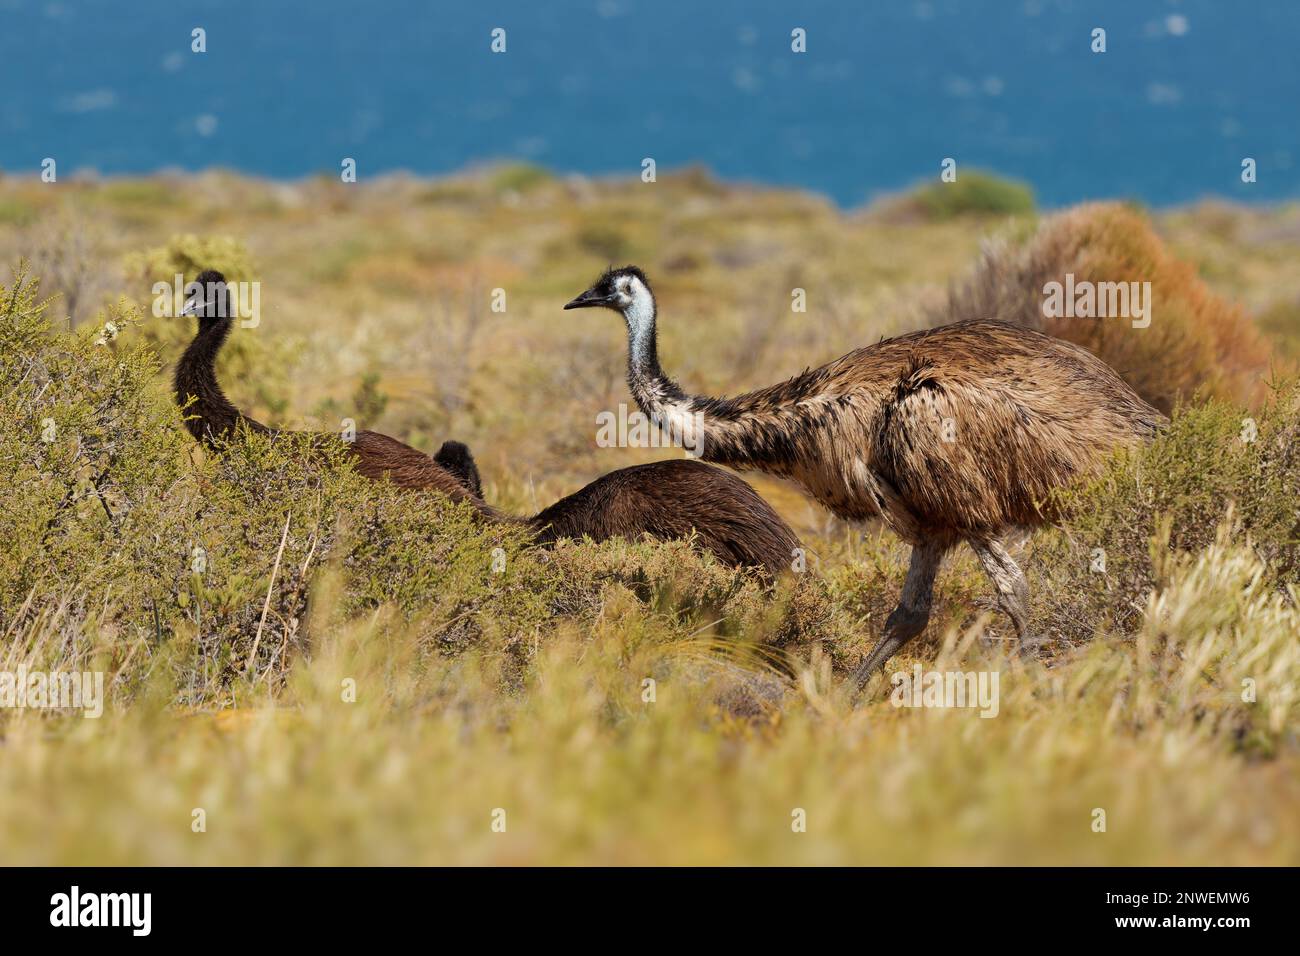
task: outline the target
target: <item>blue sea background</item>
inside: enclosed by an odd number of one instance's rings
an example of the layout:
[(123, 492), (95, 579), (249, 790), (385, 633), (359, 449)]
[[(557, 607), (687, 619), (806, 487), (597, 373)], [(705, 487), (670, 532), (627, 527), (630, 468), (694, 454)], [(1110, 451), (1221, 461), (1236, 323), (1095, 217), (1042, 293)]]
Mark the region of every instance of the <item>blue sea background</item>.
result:
[[(849, 206), (938, 175), (943, 158), (1027, 180), (1047, 207), (1098, 197), (1124, 197), (1162, 207), (1214, 195), (1251, 202), (1299, 197), (1300, 2), (1209, 0), (928, 0), (788, 3), (775, 0), (590, 0), (560, 3), (319, 0), (311, 3), (157, 0), (0, 0), (0, 169), (7, 175), (37, 175), (43, 157), (56, 157), (61, 174), (84, 168), (110, 174), (223, 167), (285, 179), (338, 170), (342, 157), (355, 157), (360, 177), (398, 169), (437, 174), (496, 159), (526, 160), (562, 172), (636, 175), (647, 155), (663, 170), (701, 162), (724, 178), (804, 187)], [(1090, 52), (1092, 28), (1107, 29), (1107, 53)], [(807, 30), (807, 54), (791, 53), (791, 29)], [(1258, 183), (1240, 182), (1244, 157), (1258, 162)], [(194, 27), (207, 30), (207, 53), (189, 51)], [(490, 52), (490, 32), (505, 28), (507, 53)]]

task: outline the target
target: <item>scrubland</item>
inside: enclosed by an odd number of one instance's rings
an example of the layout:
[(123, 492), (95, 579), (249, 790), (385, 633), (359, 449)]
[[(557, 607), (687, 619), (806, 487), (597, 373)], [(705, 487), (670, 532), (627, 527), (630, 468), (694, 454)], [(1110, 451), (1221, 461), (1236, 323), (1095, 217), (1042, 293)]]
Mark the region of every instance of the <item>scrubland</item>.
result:
[[(107, 699), (102, 718), (0, 708), (0, 861), (11, 863), (1297, 864), (1300, 860), (1300, 398), (1300, 207), (1243, 208), (1211, 203), (1155, 215), (1125, 203), (1086, 207), (1047, 221), (1014, 184), (976, 182), (958, 197), (921, 191), (847, 213), (812, 195), (724, 183), (691, 169), (647, 183), (556, 178), (531, 167), (500, 166), (435, 180), (393, 175), (367, 184), (263, 182), (220, 172), (45, 184), (0, 178), (0, 502), (0, 671), (102, 671)], [(569, 542), (550, 552), (439, 497), (367, 483), (336, 455), (292, 438), (240, 437), (217, 456), (193, 445), (170, 398), (169, 371), (193, 327), (152, 313), (153, 283), (211, 266), (261, 285), (260, 323), (233, 331), (218, 371), (235, 404), (268, 424), (335, 432), (346, 417), (429, 450), (454, 437), (475, 450), (492, 504), (531, 513), (603, 472), (679, 451), (597, 447), (597, 414), (626, 403), (623, 330), (615, 315), (560, 311), (608, 263), (642, 265), (657, 285), (664, 366), (694, 392), (734, 395), (892, 334), (984, 309), (1034, 323), (1044, 275), (1152, 283), (1152, 326), (1135, 330), (1122, 320), (1057, 320), (1048, 330), (1095, 349), (1173, 419), (1165, 435), (1064, 494), (1069, 517), (1024, 542), (1034, 627), (1051, 639), (1041, 659), (1019, 659), (1006, 621), (986, 608), (988, 584), (966, 552), (945, 565), (931, 626), (890, 668), (997, 673), (998, 711), (896, 707), (884, 676), (853, 706), (843, 678), (875, 639), (898, 593), (907, 554), (886, 531), (838, 523), (786, 485), (748, 475), (810, 549), (806, 568), (769, 586), (675, 544)], [(999, 263), (997, 297), (981, 286), (980, 257)], [(792, 312), (792, 289), (804, 289), (808, 311)]]

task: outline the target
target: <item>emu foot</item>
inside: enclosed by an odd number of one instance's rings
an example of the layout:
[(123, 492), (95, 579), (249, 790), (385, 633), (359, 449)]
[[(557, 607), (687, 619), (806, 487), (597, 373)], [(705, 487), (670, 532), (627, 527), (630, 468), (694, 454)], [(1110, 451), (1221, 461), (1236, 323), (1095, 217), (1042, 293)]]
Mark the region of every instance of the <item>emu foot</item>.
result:
[(880, 669), (884, 659), (892, 655), (892, 650), (882, 654), (882, 649), (889, 639), (885, 638), (879, 643), (868, 656), (852, 673), (849, 679), (849, 683), (852, 700), (856, 703), (862, 694), (873, 673)]
[[(988, 597), (976, 597), (971, 600), (972, 607), (978, 612), (991, 614), (1002, 610), (996, 598)], [(979, 645), (987, 650), (1000, 642), (991, 635), (988, 627), (983, 627), (978, 638)]]
[(1022, 635), (1019, 639), (1019, 656), (1025, 660), (1038, 660), (1044, 656), (1050, 645), (1050, 640), (1040, 635)]
[(898, 607), (889, 617), (886, 623), (885, 633), (864, 661), (856, 668), (851, 677), (851, 685), (854, 701), (858, 699), (863, 688), (876, 670), (883, 670), (885, 665), (900, 649), (925, 628), (929, 615), (929, 608), (913, 609)]
[(904, 642), (886, 634), (876, 645), (864, 660), (853, 672), (850, 678), (850, 689), (852, 702), (857, 703), (872, 675), (878, 670), (883, 670), (883, 665), (898, 649)]

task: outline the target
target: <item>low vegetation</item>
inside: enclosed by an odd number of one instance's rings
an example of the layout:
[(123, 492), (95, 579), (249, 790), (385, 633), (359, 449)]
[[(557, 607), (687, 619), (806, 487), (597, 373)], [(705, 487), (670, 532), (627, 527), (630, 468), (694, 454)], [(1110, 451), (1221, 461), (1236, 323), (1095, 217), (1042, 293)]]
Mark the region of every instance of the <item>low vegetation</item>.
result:
[[(622, 184), (566, 181), (523, 167), (427, 183), (393, 180), (353, 193), (323, 181), (281, 186), (208, 174), (141, 205), (154, 192), (75, 185), (66, 201), (94, 224), (122, 271), (94, 316), (70, 328), (59, 300), (43, 301), (36, 277), (17, 270), (0, 294), (0, 671), (102, 671), (108, 703), (100, 720), (0, 707), (0, 848), (7, 863), (867, 863), (1294, 864), (1300, 861), (1300, 391), (1250, 321), (1181, 263), (1221, 233), (1173, 220), (1177, 257), (1139, 214), (1114, 206), (1007, 229), (960, 219), (913, 224), (840, 214), (809, 197), (731, 189), (697, 172), (661, 178), (659, 195)], [(766, 586), (677, 544), (568, 542), (550, 552), (435, 495), (401, 492), (360, 479), (338, 453), (284, 436), (240, 435), (218, 454), (204, 453), (186, 435), (168, 389), (168, 368), (190, 331), (185, 322), (151, 315), (151, 284), (210, 265), (264, 283), (262, 324), (233, 333), (221, 370), (235, 401), (266, 421), (319, 427), (321, 415), (353, 415), (428, 449), (453, 436), (475, 447), (493, 503), (525, 513), (612, 468), (669, 453), (595, 447), (595, 412), (625, 403), (621, 329), (557, 311), (590, 278), (611, 246), (643, 262), (686, 320), (664, 335), (665, 360), (699, 391), (735, 392), (917, 323), (952, 300), (987, 234), (1030, 260), (1056, 229), (1087, 236), (1053, 262), (1085, 273), (1144, 249), (1157, 292), (1155, 322), (1183, 323), (1163, 354), (1134, 351), (1127, 374), (1161, 387), (1174, 417), (1162, 438), (1064, 495), (1068, 519), (1026, 543), (1035, 625), (1053, 639), (1042, 660), (1018, 660), (1009, 623), (982, 606), (988, 586), (970, 554), (958, 554), (941, 574), (931, 629), (893, 662), (897, 667), (999, 674), (996, 718), (974, 710), (894, 707), (892, 684), (876, 677), (857, 708), (845, 697), (844, 676), (870, 645), (897, 597), (906, 551), (884, 531), (841, 526), (780, 485), (755, 481), (809, 545), (806, 567)], [(0, 197), (41, 217), (71, 213), (5, 180)], [(1264, 310), (1251, 276), (1235, 277), (1235, 293)], [(789, 312), (793, 286), (809, 290), (810, 313)], [(491, 289), (507, 289), (507, 312), (490, 311)], [(214, 234), (186, 235), (198, 212)]]
[(1035, 209), (1034, 193), (1027, 184), (1007, 179), (976, 170), (962, 172), (953, 182), (932, 183), (920, 188), (911, 198), (929, 219), (941, 221), (961, 216), (1013, 216), (1031, 214)]

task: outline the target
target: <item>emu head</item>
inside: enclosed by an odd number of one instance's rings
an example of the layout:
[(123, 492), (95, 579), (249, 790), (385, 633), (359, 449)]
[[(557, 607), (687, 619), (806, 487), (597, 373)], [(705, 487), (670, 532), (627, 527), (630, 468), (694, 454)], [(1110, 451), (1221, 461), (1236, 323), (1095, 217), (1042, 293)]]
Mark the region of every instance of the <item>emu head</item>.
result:
[(654, 299), (647, 277), (638, 267), (629, 265), (618, 269), (610, 268), (585, 292), (565, 305), (564, 310), (599, 307), (608, 308), (621, 313), (631, 328), (635, 329), (654, 321)]
[(457, 441), (449, 440), (444, 442), (434, 457), (435, 462), (452, 474), (468, 492), (481, 499), (482, 491), (480, 474), (472, 454), (466, 445)]
[(199, 274), (196, 280), (186, 286), (187, 300), (180, 314), (197, 316), (201, 325), (219, 319), (234, 318), (234, 306), (229, 289), (223, 274), (215, 270), (205, 270)]

